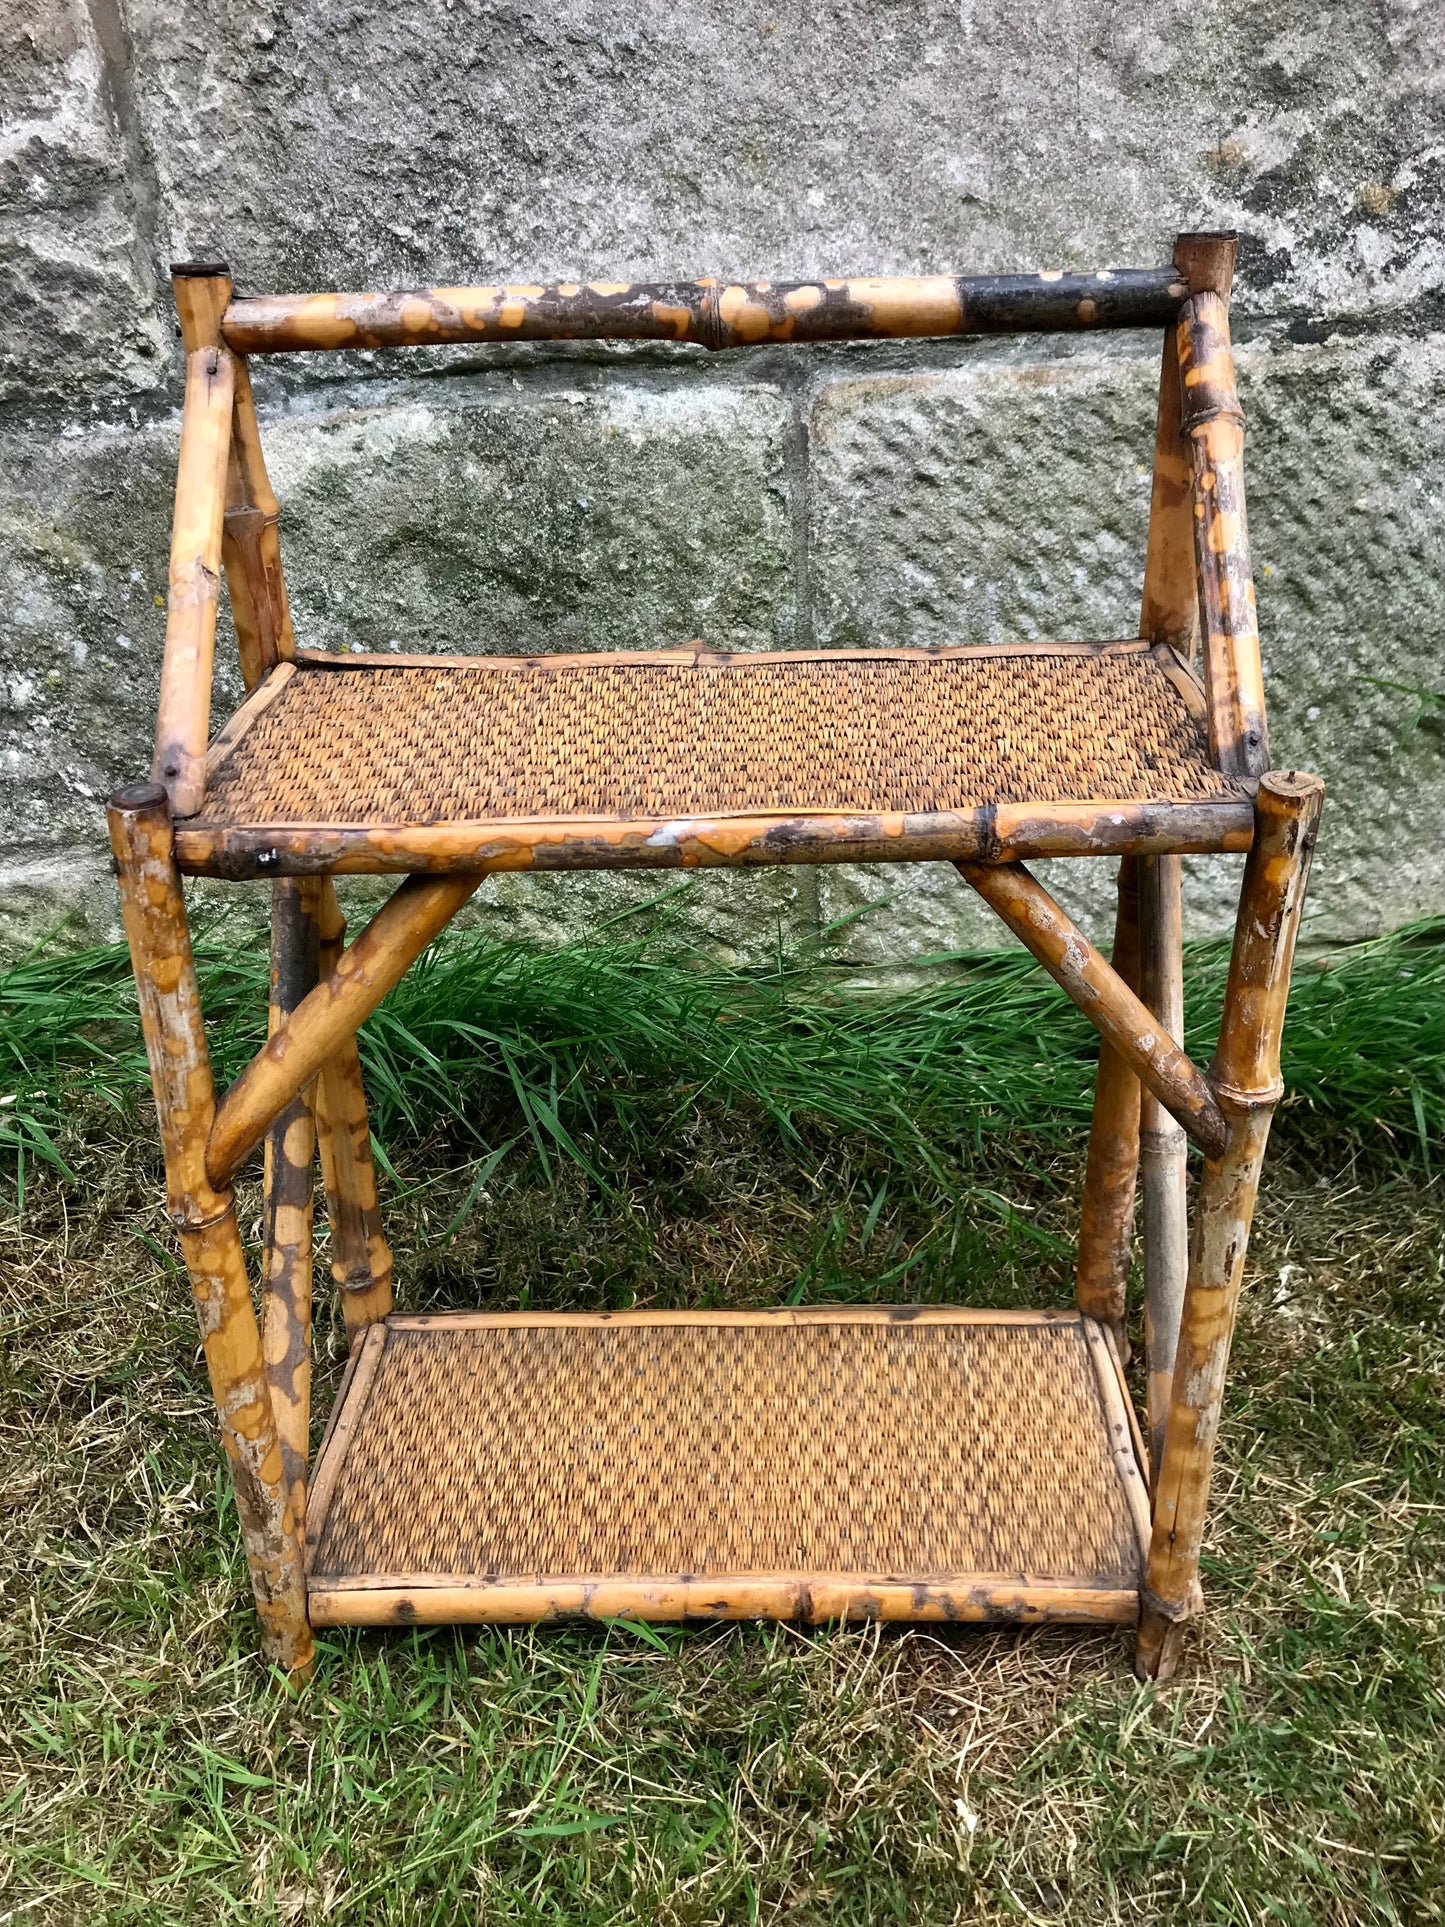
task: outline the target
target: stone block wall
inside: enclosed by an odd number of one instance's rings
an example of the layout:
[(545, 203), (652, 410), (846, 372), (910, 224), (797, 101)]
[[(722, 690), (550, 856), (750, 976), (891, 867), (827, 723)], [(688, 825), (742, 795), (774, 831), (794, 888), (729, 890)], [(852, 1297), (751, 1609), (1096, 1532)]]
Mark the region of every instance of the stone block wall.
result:
[[(728, 276), (1161, 264), (1180, 227), (1238, 227), (1242, 240), (1234, 324), (1249, 433), (1250, 506), (1276, 761), (1318, 768), (1331, 787), (1309, 929), (1320, 941), (1364, 935), (1439, 905), (1442, 795), (1438, 689), (1445, 614), (1445, 147), (1440, 35), (1425, 4), (1327, 10), (1296, 0), (1205, 9), (1137, 0), (813, 0), (424, 1), (420, 4), (43, 0), (0, 23), (0, 940), (10, 953), (65, 917), (71, 941), (116, 926), (101, 829), (104, 796), (146, 769), (158, 671), (181, 377), (165, 265), (174, 258), (226, 258), (241, 289), (275, 290), (538, 278)], [(742, 649), (1131, 634), (1137, 622), (1159, 341), (1123, 336), (762, 351), (584, 347), (289, 358), (255, 368), (298, 633), (309, 646), (523, 651), (707, 643)], [(682, 912), (720, 952), (750, 956), (811, 938), (838, 961), (873, 970), (998, 936), (949, 870), (810, 870), (698, 879)], [(476, 912), (497, 930), (552, 937), (656, 894), (658, 879), (506, 879)], [(1234, 866), (1191, 865), (1191, 926), (1227, 927)], [(1054, 883), (1097, 923), (1109, 878), (1075, 864)], [(238, 693), (228, 638), (222, 638), (217, 712)]]

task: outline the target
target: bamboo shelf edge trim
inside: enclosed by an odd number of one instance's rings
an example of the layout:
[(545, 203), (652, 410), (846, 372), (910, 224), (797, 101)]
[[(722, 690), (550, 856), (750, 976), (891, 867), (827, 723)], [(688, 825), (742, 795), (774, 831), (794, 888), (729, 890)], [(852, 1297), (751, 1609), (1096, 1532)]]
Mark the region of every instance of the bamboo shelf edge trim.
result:
[(497, 1313), (465, 1311), (390, 1315), (384, 1322), (387, 1331), (415, 1331), (691, 1327), (714, 1328), (813, 1326), (835, 1324), (1027, 1326), (1071, 1327), (1086, 1323), (1086, 1316), (1073, 1308), (1053, 1310), (1001, 1309), (903, 1304), (891, 1305), (791, 1306), (738, 1310), (714, 1309), (651, 1309), (608, 1312), (558, 1312), (536, 1311)]
[(1047, 857), (1247, 852), (1253, 837), (1253, 805), (1244, 797), (1203, 802), (983, 805), (972, 811), (937, 814), (779, 814), (623, 821), (613, 818), (369, 826), (296, 823), (221, 825), (194, 818), (175, 824), (175, 856), (183, 872), (237, 880), (263, 876), (517, 870), (758, 866), (832, 862), (947, 861), (1010, 862)]
[(1171, 644), (1153, 642), (1143, 637), (987, 644), (786, 651), (713, 649), (701, 643), (668, 649), (579, 651), (529, 654), (297, 650), (293, 659), (269, 672), (273, 678), (285, 667), (334, 672), (364, 669), (451, 669), (486, 670), (504, 674), (606, 667), (637, 668), (689, 668), (749, 671), (785, 664), (841, 664), (863, 662), (943, 663), (1004, 660), (1020, 657), (1079, 657), (1153, 655), (1163, 664), (1180, 667), (1204, 715), (1204, 689), (1192, 670)]
[(628, 1618), (662, 1622), (699, 1618), (801, 1620), (815, 1624), (844, 1619), (961, 1623), (980, 1622), (1134, 1625), (1139, 1613), (1137, 1587), (1094, 1588), (1063, 1583), (997, 1581), (985, 1576), (963, 1576), (953, 1581), (892, 1581), (860, 1575), (737, 1575), (713, 1580), (605, 1578), (529, 1584), (477, 1581), (368, 1586), (313, 1581), (308, 1590), (308, 1613), (314, 1626), (483, 1623), (524, 1624), (565, 1617)]

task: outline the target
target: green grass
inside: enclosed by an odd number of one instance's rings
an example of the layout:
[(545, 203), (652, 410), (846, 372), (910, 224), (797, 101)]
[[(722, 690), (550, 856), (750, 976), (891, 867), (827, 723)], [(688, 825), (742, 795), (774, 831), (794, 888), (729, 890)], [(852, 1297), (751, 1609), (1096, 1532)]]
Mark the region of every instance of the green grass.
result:
[[(172, 1253), (124, 959), (114, 950), (32, 958), (0, 980), (0, 1080), (11, 1153), (0, 1204), (0, 1922), (113, 1923), (724, 1923), (1204, 1922), (1348, 1926), (1440, 1921), (1439, 1184), (1432, 1167), (1441, 1118), (1441, 928), (1432, 924), (1301, 967), (1291, 1002), (1285, 1106), (1252, 1249), (1209, 1542), (1209, 1617), (1171, 1691), (1136, 1686), (1123, 1635), (952, 1629), (614, 1628), (328, 1635), (316, 1684), (298, 1704), (276, 1694), (262, 1674), (188, 1295)], [(548, 955), (461, 938), (440, 947), (370, 1024), (363, 1042), (389, 1167), (387, 1209), (406, 1303), (600, 1306), (885, 1296), (1060, 1303), (1067, 1294), (1092, 1039), (1033, 966), (1006, 957), (955, 959), (926, 988), (864, 1000), (800, 967), (745, 974), (674, 954), (665, 930), (644, 944), (600, 943)], [(255, 1046), (261, 962), (213, 933), (200, 952), (225, 1075)], [(1190, 1047), (1206, 1058), (1221, 953), (1200, 948), (1189, 959)], [(318, 1269), (318, 1418), (325, 1413), (343, 1349), (323, 1265)], [(260, 1221), (254, 1177), (238, 1193), (248, 1237)]]

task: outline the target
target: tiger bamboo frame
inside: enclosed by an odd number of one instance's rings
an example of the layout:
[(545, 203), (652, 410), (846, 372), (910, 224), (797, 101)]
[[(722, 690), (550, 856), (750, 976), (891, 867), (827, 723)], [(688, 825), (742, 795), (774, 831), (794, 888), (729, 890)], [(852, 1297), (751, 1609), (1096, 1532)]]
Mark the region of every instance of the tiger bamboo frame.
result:
[[(1122, 1359), (1127, 1363), (1126, 1299), (1139, 1155), (1141, 1085), (1132, 1067), (1106, 1040), (1100, 1049), (1081, 1212), (1076, 1273), (1076, 1300), (1080, 1311), (1099, 1320), (1110, 1330)], [(1137, 992), (1139, 985), (1139, 858), (1121, 857), (1117, 879), (1117, 908), (1111, 964), (1125, 986)]]
[(1258, 789), (1256, 837), (1247, 859), (1212, 1079), (1230, 1124), (1223, 1153), (1206, 1161), (1201, 1184), (1162, 1461), (1154, 1489), (1152, 1541), (1141, 1610), (1135, 1666), (1142, 1677), (1169, 1678), (1177, 1667), (1184, 1623), (1200, 1608), (1199, 1563), (1220, 1409), (1261, 1166), (1274, 1109), (1283, 1093), (1279, 1052), (1295, 946), (1324, 793), (1319, 778), (1289, 771), (1265, 774)]
[(982, 897), (1048, 972), (1135, 1074), (1207, 1155), (1220, 1155), (1227, 1139), (1227, 1125), (1209, 1083), (1124, 981), (1042, 886), (1020, 865), (957, 864), (965, 881)]
[(214, 347), (199, 347), (188, 355), (170, 561), (166, 629), (153, 774), (166, 787), (175, 815), (189, 816), (199, 808), (203, 795), (220, 578), (226, 476), (230, 453), (234, 394), (234, 363), (228, 352)]
[(1211, 750), (1220, 769), (1245, 777), (1258, 777), (1269, 765), (1261, 657), (1245, 507), (1243, 468), (1243, 417), (1237, 398), (1226, 302), (1208, 290), (1190, 298), (1176, 329), (1181, 379), (1181, 420), (1190, 451), (1193, 476), (1194, 539)]
[[(293, 1516), (304, 1537), (310, 1442), (312, 1331), (312, 1244), (316, 1134), (312, 1091), (302, 1091), (282, 1109), (266, 1134), (263, 1232), (262, 1349)], [(271, 973), (267, 1034), (272, 1034), (317, 982), (320, 940), (316, 911), (320, 885), (313, 880), (280, 880), (273, 886)]]
[(1189, 290), (1187, 281), (1176, 268), (1077, 274), (858, 277), (793, 283), (692, 281), (651, 284), (606, 282), (407, 289), (378, 294), (344, 293), (254, 297), (232, 301), (221, 324), (225, 341), (241, 354), (396, 347), (455, 343), (616, 339), (691, 343), (714, 350), (778, 342), (835, 341), (1169, 325)]
[[(382, 1226), (371, 1147), (371, 1134), (355, 1035), (345, 1038), (322, 1066), (316, 1085), (318, 1131), (331, 1238), (332, 1277), (340, 1292), (345, 1326), (349, 1335), (388, 1315), (393, 1304), (392, 1257)], [(344, 951), (345, 923), (330, 878), (319, 884), (322, 922), (321, 969), (329, 975)]]

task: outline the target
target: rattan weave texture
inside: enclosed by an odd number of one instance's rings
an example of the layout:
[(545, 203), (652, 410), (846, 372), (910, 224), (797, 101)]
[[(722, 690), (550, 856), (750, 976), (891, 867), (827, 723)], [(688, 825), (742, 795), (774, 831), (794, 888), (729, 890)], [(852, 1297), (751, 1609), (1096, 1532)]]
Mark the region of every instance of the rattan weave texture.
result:
[(1080, 1320), (1051, 1323), (812, 1323), (803, 1325), (469, 1326), (463, 1321), (389, 1329), (311, 1559), (312, 1585), (369, 1574), (534, 1579), (594, 1576), (868, 1573), (921, 1581), (947, 1575), (1001, 1575), (1131, 1589), (1139, 1581), (1139, 1539), (1112, 1457), (1100, 1385)]
[(561, 818), (662, 819), (786, 812), (950, 812), (999, 803), (1211, 800), (1240, 794), (1209, 762), (1203, 718), (1159, 656), (1139, 647), (1107, 653), (1085, 647), (1074, 651), (711, 658), (693, 665), (666, 658), (569, 658), (301, 668), (212, 771), (200, 821), (237, 824), (428, 824)]

